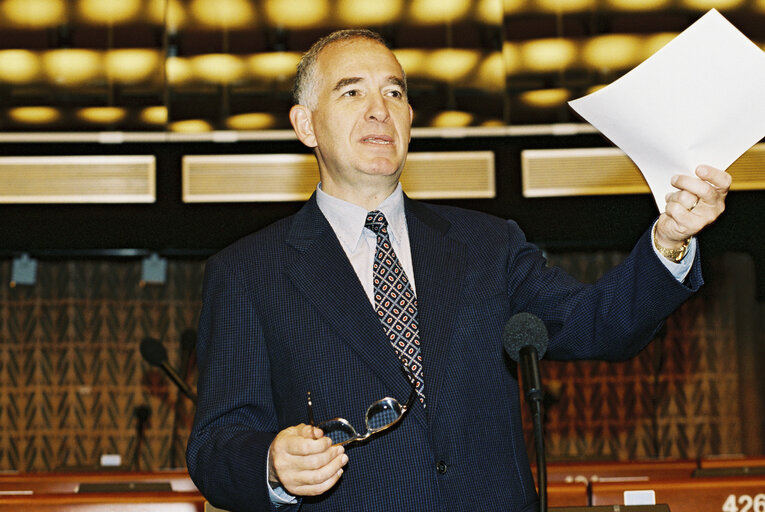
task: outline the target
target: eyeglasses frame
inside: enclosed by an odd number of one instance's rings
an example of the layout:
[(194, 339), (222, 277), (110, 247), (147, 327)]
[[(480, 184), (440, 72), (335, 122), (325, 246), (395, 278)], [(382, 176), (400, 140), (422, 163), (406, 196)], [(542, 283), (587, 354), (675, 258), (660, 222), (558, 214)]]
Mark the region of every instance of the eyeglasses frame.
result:
[[(364, 441), (370, 437), (386, 430), (399, 423), (405, 416), (415, 402), (417, 392), (415, 380), (410, 376), (406, 370), (402, 368), (404, 373), (411, 385), (412, 389), (406, 403), (402, 406), (397, 399), (390, 397), (385, 397), (376, 401), (369, 405), (365, 414), (365, 423), (367, 427), (367, 431), (364, 435), (360, 435), (349, 421), (343, 418), (338, 417), (323, 421), (317, 425), (314, 424), (313, 406), (310, 391), (308, 391), (308, 412), (309, 424), (313, 427), (322, 428), (322, 426), (332, 422), (338, 422), (348, 427), (356, 435), (344, 441), (332, 444), (343, 446), (356, 442)], [(393, 421), (381, 427), (373, 429), (369, 429), (368, 418), (369, 412), (373, 407), (386, 401), (396, 403), (401, 410), (400, 415)]]

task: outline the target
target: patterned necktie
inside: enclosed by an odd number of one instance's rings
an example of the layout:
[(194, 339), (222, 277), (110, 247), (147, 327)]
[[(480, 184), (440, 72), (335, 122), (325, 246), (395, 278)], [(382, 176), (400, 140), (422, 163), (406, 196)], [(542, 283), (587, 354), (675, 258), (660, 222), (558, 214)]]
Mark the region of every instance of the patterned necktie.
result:
[(402, 363), (406, 366), (413, 377), (420, 402), (425, 406), (424, 385), (417, 317), (417, 300), (412, 287), (393, 249), (388, 231), (388, 223), (383, 213), (376, 210), (367, 214), (365, 226), (377, 235), (376, 251), (373, 267), (373, 275), (375, 306), (376, 312), (384, 327), (387, 336)]

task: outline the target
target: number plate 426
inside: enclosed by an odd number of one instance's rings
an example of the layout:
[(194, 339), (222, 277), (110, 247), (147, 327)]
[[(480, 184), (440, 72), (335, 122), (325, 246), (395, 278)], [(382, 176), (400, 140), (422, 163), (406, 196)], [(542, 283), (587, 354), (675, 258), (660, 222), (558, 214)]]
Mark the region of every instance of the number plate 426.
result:
[(722, 512), (765, 512), (765, 494), (761, 493), (754, 496), (748, 495), (729, 495), (722, 506)]

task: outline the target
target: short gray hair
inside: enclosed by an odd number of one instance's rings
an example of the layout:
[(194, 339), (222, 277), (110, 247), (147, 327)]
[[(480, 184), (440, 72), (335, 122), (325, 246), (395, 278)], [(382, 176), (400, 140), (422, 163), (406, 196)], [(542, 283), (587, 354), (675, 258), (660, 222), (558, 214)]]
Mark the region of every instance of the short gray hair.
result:
[[(297, 71), (292, 92), (294, 103), (306, 106), (311, 110), (315, 109), (317, 100), (315, 88), (317, 83), (316, 68), (317, 59), (320, 52), (328, 46), (339, 41), (349, 41), (353, 39), (366, 39), (377, 42), (384, 46), (389, 47), (386, 41), (379, 33), (366, 29), (345, 29), (333, 32), (316, 41), (302, 57), (297, 67)], [(406, 76), (403, 74), (404, 88), (406, 94)]]

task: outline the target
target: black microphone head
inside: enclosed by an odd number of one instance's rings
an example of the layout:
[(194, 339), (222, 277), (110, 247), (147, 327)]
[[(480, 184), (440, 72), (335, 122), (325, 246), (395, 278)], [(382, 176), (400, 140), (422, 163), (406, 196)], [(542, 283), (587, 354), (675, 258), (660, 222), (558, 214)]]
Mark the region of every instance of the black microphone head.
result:
[(548, 333), (545, 324), (536, 315), (526, 312), (522, 312), (514, 315), (507, 321), (503, 333), (503, 342), (505, 350), (512, 359), (517, 362), (521, 359), (519, 353), (523, 347), (531, 346), (536, 349), (539, 358), (540, 360), (546, 351), (548, 342)]
[(140, 345), (140, 352), (145, 360), (152, 365), (156, 366), (160, 366), (167, 361), (167, 352), (165, 348), (158, 340), (151, 338), (144, 338)]

